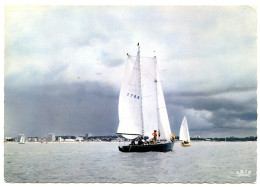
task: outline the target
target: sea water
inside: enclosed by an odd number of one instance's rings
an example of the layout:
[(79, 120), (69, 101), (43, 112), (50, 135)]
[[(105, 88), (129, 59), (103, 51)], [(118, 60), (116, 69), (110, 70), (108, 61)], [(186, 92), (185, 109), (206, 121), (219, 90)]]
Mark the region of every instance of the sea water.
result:
[(201, 141), (192, 141), (190, 147), (182, 147), (179, 141), (176, 141), (172, 152), (123, 153), (118, 150), (118, 146), (123, 143), (113, 142), (92, 142), (70, 143), (28, 143), (24, 144), (12, 143), (5, 143), (4, 148), (4, 178), (7, 183), (149, 183), (153, 182), (158, 183), (254, 183), (256, 180), (257, 157), (256, 142), (223, 142)]

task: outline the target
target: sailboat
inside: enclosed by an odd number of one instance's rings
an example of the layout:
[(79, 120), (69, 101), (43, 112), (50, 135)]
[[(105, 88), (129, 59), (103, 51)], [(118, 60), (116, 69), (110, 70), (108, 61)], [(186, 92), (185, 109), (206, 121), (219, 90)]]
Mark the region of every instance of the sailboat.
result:
[[(127, 62), (123, 80), (120, 91), (118, 108), (119, 118), (119, 125), (117, 131), (117, 133), (128, 139), (133, 140), (131, 144), (118, 147), (121, 152), (140, 152), (157, 151), (161, 152), (172, 151), (174, 143), (174, 136), (171, 132), (171, 130), (166, 107), (160, 78), (158, 74), (157, 61), (156, 56), (152, 57), (140, 57), (140, 46), (138, 42), (138, 49), (137, 56), (132, 56), (127, 53)], [(137, 144), (134, 141), (138, 139), (143, 141)], [(157, 136), (152, 134), (156, 131)]]
[(23, 135), (22, 137), (21, 135), (20, 140), (18, 144), (25, 144), (25, 139)]
[(182, 140), (182, 144), (181, 145), (185, 147), (190, 146), (191, 146), (190, 142), (190, 138), (189, 133), (187, 120), (186, 116), (184, 116), (180, 129), (179, 136), (179, 140)]

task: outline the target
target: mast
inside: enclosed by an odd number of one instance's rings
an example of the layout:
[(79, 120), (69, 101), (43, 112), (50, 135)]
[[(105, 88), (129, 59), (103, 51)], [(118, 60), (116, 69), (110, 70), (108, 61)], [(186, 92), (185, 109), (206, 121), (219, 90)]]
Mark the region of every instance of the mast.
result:
[(157, 109), (158, 123), (157, 121), (158, 125), (158, 140), (160, 140), (160, 126), (159, 128), (160, 124), (160, 118), (159, 111), (158, 96), (158, 80), (159, 82), (158, 77), (158, 66), (156, 56), (154, 56), (154, 60), (156, 61), (154, 61), (156, 65), (156, 76), (154, 81), (155, 81), (156, 86), (156, 90), (157, 104)]
[(142, 76), (141, 69), (140, 54), (140, 46), (138, 41), (137, 47), (138, 45), (137, 59), (140, 72), (140, 86), (141, 100), (141, 107), (140, 105), (141, 111), (141, 117), (142, 131), (142, 136), (144, 136), (144, 130), (143, 115), (142, 100)]
[(158, 96), (158, 80), (159, 82), (158, 77), (158, 66), (156, 56), (155, 51), (152, 52), (154, 52), (154, 56), (156, 67), (156, 75), (155, 79), (156, 87), (157, 104), (157, 109), (158, 123), (158, 140), (160, 140), (160, 127), (159, 129), (160, 123), (160, 118), (159, 111)]

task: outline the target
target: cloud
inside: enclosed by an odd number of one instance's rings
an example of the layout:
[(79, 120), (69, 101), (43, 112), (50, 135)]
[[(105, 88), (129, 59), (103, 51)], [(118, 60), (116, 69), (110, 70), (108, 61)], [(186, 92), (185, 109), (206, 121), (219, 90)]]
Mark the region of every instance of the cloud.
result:
[[(236, 130), (237, 135), (242, 136), (246, 136), (252, 134), (256, 134), (257, 122), (257, 112), (256, 93), (255, 89), (251, 88), (247, 90), (234, 89), (216, 92), (202, 93), (194, 93), (190, 92), (189, 94), (176, 93), (167, 93), (166, 98), (168, 106), (168, 109), (175, 108), (175, 110), (170, 112), (174, 115), (175, 113), (175, 123), (177, 120), (177, 126), (178, 127), (174, 126), (175, 132), (178, 132), (183, 116), (187, 115), (190, 122), (191, 135), (205, 135), (205, 130), (214, 131), (214, 129), (222, 129), (222, 133), (221, 137), (230, 136), (234, 131), (234, 129), (241, 129), (240, 133)], [(181, 110), (181, 114), (179, 117), (180, 112)]]
[(19, 130), (27, 129), (28, 134), (46, 134), (53, 130), (59, 133), (80, 133), (84, 131), (90, 131), (94, 134), (116, 133), (117, 124), (117, 103), (127, 53), (135, 55), (137, 50), (136, 43), (141, 42), (141, 56), (157, 56), (168, 111), (173, 131), (177, 133), (183, 116), (187, 115), (192, 135), (202, 134), (216, 136), (247, 135), (256, 134), (256, 88), (257, 83), (256, 42), (256, 9), (246, 6), (146, 6), (132, 7), (122, 6), (118, 7), (108, 6), (6, 6), (5, 18), (5, 133), (20, 133)]
[(5, 91), (6, 95), (5, 100), (5, 124), (5, 133), (14, 136), (20, 133), (24, 133), (28, 136), (43, 136), (51, 132), (62, 135), (84, 135), (86, 132), (98, 135), (102, 135), (115, 134), (118, 125), (117, 108), (118, 99), (115, 95), (117, 94), (110, 85), (97, 85), (96, 83), (88, 82), (76, 84), (69, 84), (37, 86), (31, 86), (20, 88), (19, 90), (6, 86)]

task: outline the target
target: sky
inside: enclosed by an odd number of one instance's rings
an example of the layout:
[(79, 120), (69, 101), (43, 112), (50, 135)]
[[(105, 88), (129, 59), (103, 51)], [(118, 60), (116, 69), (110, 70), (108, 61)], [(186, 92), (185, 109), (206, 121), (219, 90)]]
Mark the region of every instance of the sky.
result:
[(257, 15), (255, 7), (245, 6), (94, 6), (12, 6), (5, 6), (4, 46), (4, 136), (15, 137), (22, 132), (26, 136), (45, 136), (49, 133), (60, 135), (115, 135), (118, 127), (118, 99), (126, 61), (127, 53), (135, 55), (137, 51), (137, 43), (140, 42), (141, 56), (157, 56), (158, 63), (171, 129), (174, 134), (178, 135), (182, 119), (186, 114), (191, 136), (212, 137), (225, 137), (234, 136), (239, 137), (256, 136), (257, 130)]

